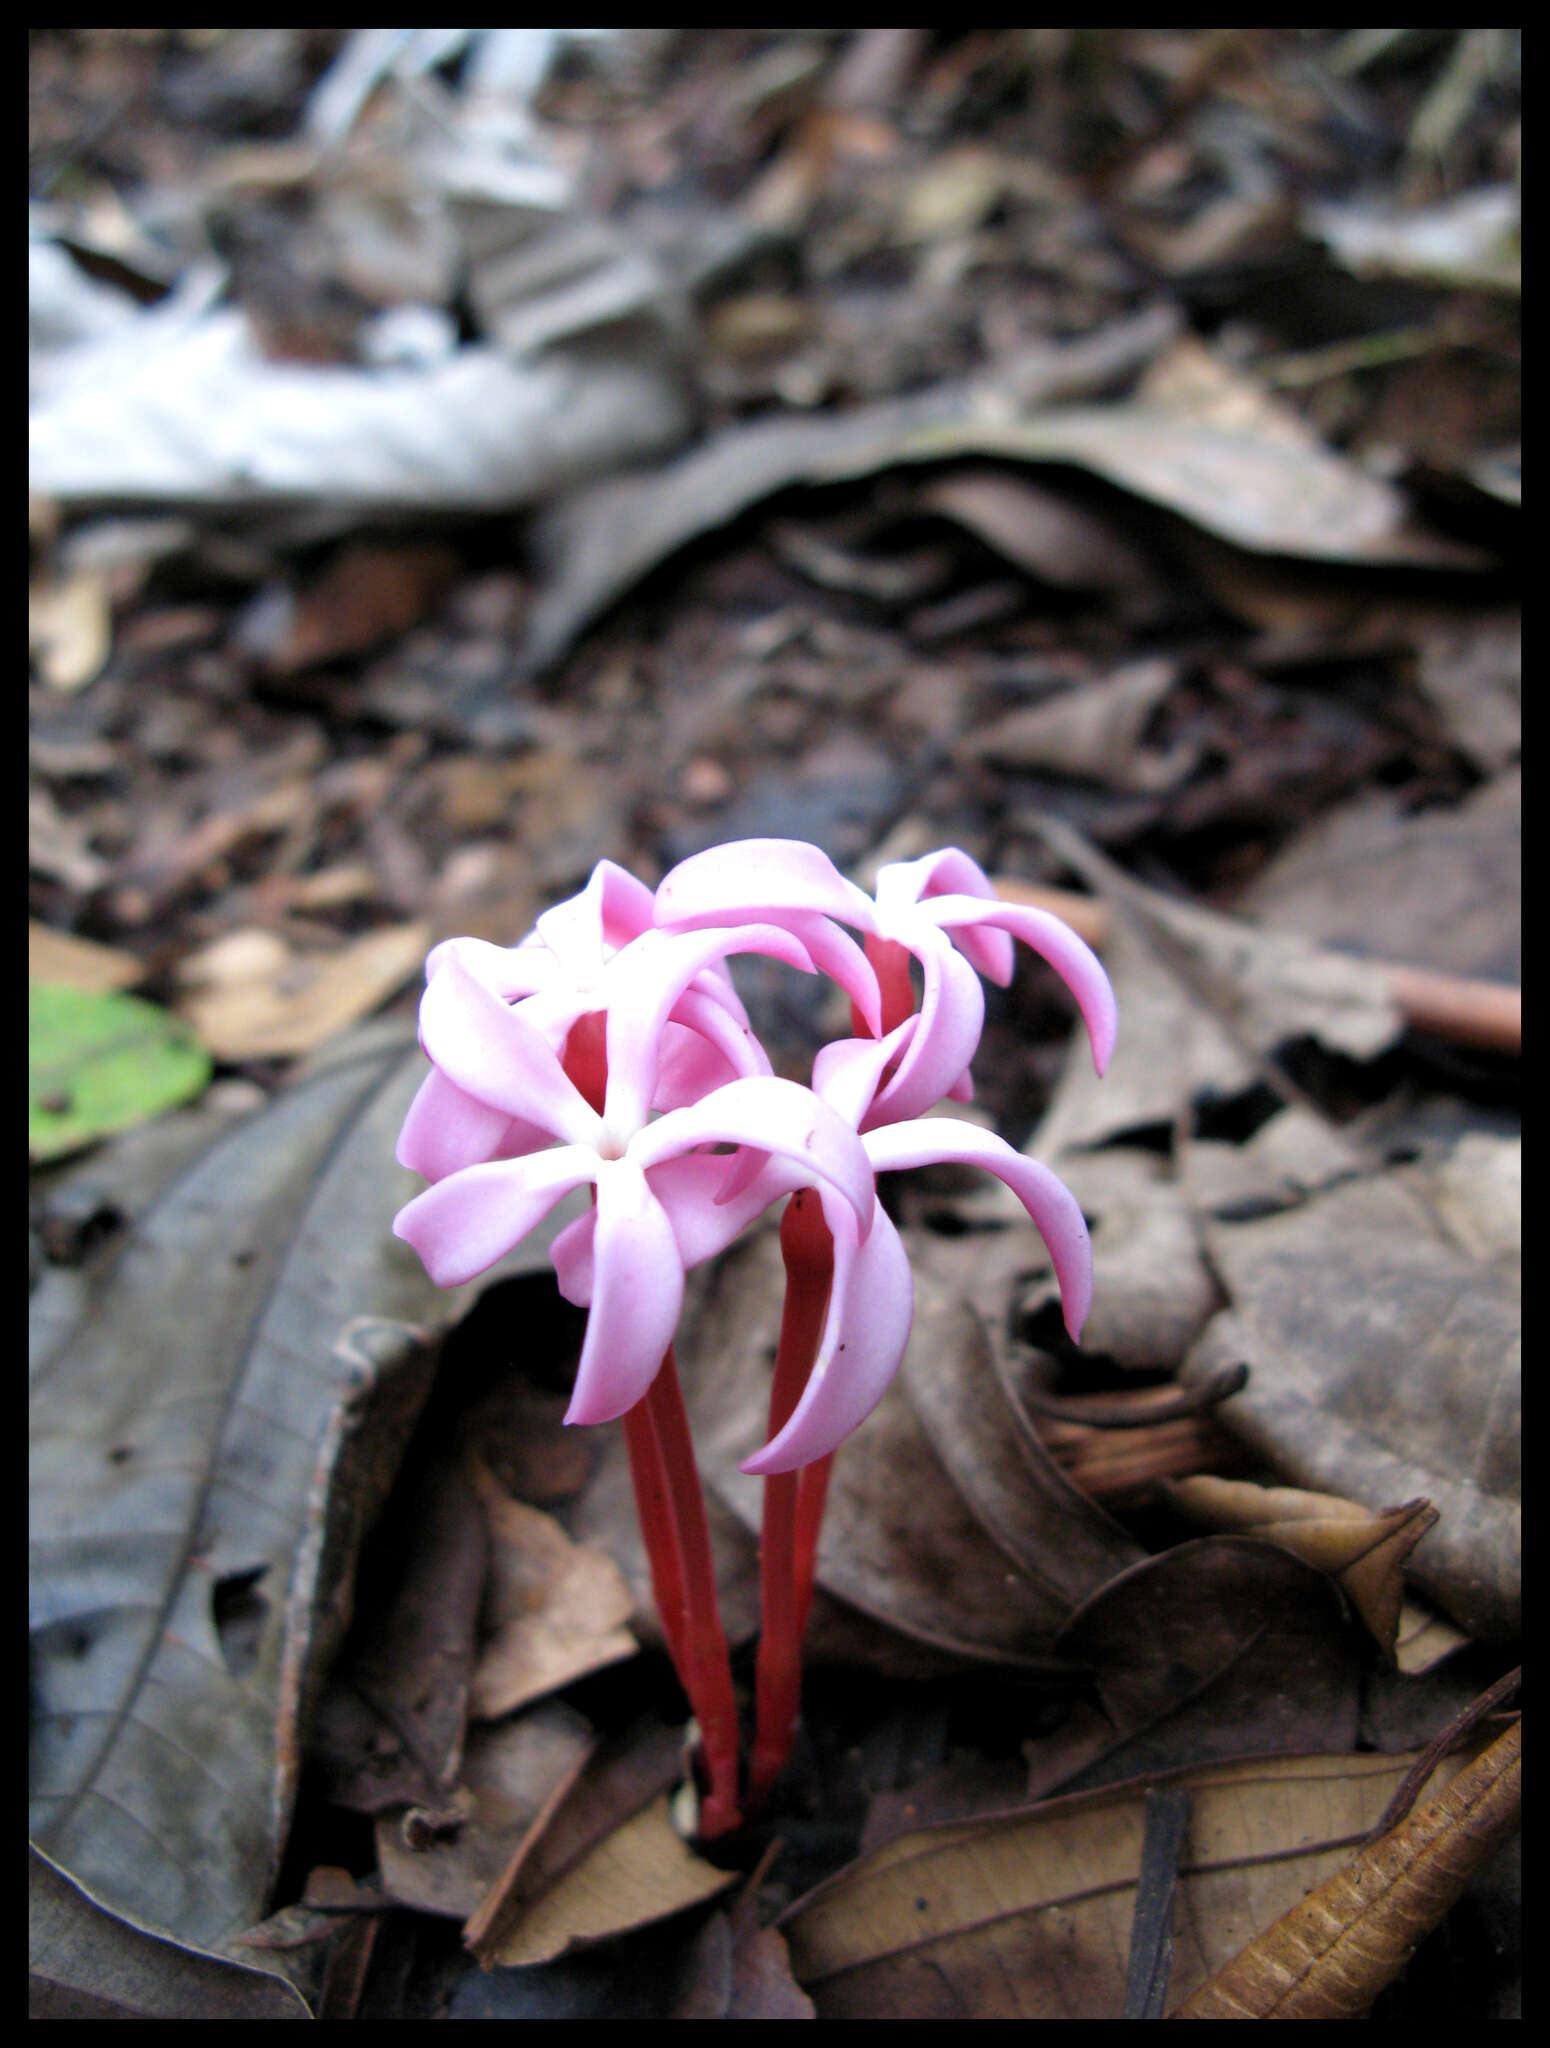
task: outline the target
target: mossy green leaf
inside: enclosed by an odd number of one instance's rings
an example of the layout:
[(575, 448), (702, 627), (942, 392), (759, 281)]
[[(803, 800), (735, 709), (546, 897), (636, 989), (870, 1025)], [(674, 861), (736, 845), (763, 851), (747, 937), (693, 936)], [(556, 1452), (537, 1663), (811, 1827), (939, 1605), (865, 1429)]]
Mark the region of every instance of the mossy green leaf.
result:
[(29, 1154), (35, 1160), (50, 1159), (78, 1149), (103, 1136), (142, 1123), (198, 1094), (209, 1083), (211, 1058), (183, 1022), (139, 997), (123, 993), (95, 992), (58, 984), (30, 983), (29, 988)]

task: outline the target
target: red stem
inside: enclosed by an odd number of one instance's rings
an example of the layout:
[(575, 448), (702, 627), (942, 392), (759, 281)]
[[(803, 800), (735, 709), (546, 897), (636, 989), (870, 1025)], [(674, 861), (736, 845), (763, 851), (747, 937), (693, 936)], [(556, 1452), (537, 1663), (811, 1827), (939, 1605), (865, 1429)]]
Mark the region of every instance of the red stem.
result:
[[(768, 1476), (765, 1483), (761, 1563), (761, 1633), (756, 1666), (756, 1733), (750, 1765), (748, 1803), (751, 1811), (762, 1805), (789, 1758), (800, 1713), (801, 1642), (811, 1601), (818, 1526), (829, 1459), (799, 1471)], [(789, 1419), (809, 1378), (821, 1339), (833, 1272), (832, 1243), (816, 1192), (803, 1189), (789, 1202), (780, 1232), (787, 1287), (770, 1400), (769, 1431), (773, 1437)]]
[[(653, 1591), (669, 1652), (700, 1728), (703, 1760), (710, 1782), (701, 1806), (700, 1834), (708, 1839), (739, 1826), (737, 1716), (728, 1649), (721, 1621), (703, 1496), (671, 1345), (648, 1392), (623, 1418), (639, 1521), (652, 1575)], [(562, 1066), (578, 1090), (599, 1114), (604, 1108), (607, 1078), (605, 1013), (594, 1011), (577, 1019), (567, 1038)]]
[(654, 1600), (672, 1661), (681, 1675), (686, 1668), (683, 1632), (685, 1605), (682, 1557), (662, 1449), (648, 1401), (643, 1399), (624, 1415), (623, 1420), (638, 1518), (651, 1571)]
[(673, 1514), (681, 1572), (680, 1651), (673, 1658), (700, 1727), (704, 1759), (711, 1783), (701, 1805), (699, 1832), (707, 1840), (739, 1826), (737, 1715), (728, 1648), (720, 1618), (708, 1522), (673, 1353), (671, 1346), (644, 1400), (660, 1454)]

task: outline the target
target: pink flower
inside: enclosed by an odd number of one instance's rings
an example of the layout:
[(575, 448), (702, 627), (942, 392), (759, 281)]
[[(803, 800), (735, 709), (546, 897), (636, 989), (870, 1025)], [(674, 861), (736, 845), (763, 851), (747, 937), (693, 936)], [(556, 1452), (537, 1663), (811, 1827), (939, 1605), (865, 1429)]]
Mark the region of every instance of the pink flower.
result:
[[(852, 1216), (822, 1187), (818, 1191), (834, 1246), (834, 1273), (824, 1331), (806, 1388), (788, 1422), (773, 1440), (740, 1467), (758, 1475), (790, 1471), (827, 1455), (872, 1412), (894, 1377), (908, 1341), (913, 1309), (913, 1279), (902, 1241), (879, 1201), (874, 1207), (870, 1230), (863, 1239)], [(951, 1161), (979, 1166), (998, 1176), (1018, 1196), (1045, 1242), (1055, 1267), (1066, 1326), (1076, 1340), (1092, 1303), (1093, 1265), (1088, 1226), (1073, 1195), (1049, 1168), (1021, 1154), (997, 1136), (961, 1119), (929, 1117), (871, 1127), (860, 1138), (870, 1164), (879, 1173)], [(870, 1118), (879, 1080), (901, 1043), (922, 1026), (914, 1017), (880, 1041), (849, 1040), (826, 1047), (814, 1064), (814, 1092), (854, 1127)]]
[(1000, 902), (979, 866), (958, 849), (944, 849), (913, 862), (887, 864), (879, 874), (875, 901), (843, 877), (818, 849), (792, 840), (748, 840), (692, 856), (664, 878), (656, 893), (657, 923), (667, 929), (693, 929), (745, 917), (789, 926), (791, 917), (816, 913), (851, 924), (866, 934), (866, 950), (883, 988), (883, 1029), (898, 1025), (915, 1007), (907, 962), (919, 960), (923, 977), (919, 1029), (877, 1092), (866, 1121), (882, 1122), (911, 1117), (948, 1095), (968, 1093), (968, 1068), (983, 1028), (984, 998), (975, 967), (1004, 986), (1013, 976), (1013, 938), (1020, 938), (1053, 965), (1071, 990), (1088, 1027), (1096, 1068), (1103, 1072), (1113, 1051), (1117, 1015), (1111, 985), (1094, 953), (1062, 920), (1044, 911)]
[[(802, 1178), (838, 1191), (861, 1239), (869, 1232), (875, 1196), (871, 1170), (853, 1128), (808, 1090), (764, 1073), (741, 1076), (648, 1123), (658, 1056), (670, 1014), (693, 978), (732, 948), (767, 951), (807, 968), (806, 948), (785, 931), (753, 926), (677, 936), (646, 931), (610, 962), (607, 1087), (601, 1112), (593, 1108), (563, 1070), (555, 1050), (525, 1016), (470, 973), (457, 952), (439, 962), (421, 1005), (421, 1039), (438, 1070), (469, 1100), (531, 1131), (558, 1148), (458, 1165), (399, 1212), (394, 1231), (416, 1248), (436, 1285), (457, 1285), (486, 1269), (531, 1231), (566, 1193), (586, 1183), (594, 1186), (591, 1311), (568, 1421), (598, 1422), (626, 1413), (649, 1387), (677, 1327), (686, 1265), (669, 1211), (651, 1177), (704, 1146), (743, 1147), (800, 1165)], [(692, 1236), (696, 1211), (712, 1212), (728, 1161), (711, 1155), (712, 1175), (668, 1190), (684, 1231)]]

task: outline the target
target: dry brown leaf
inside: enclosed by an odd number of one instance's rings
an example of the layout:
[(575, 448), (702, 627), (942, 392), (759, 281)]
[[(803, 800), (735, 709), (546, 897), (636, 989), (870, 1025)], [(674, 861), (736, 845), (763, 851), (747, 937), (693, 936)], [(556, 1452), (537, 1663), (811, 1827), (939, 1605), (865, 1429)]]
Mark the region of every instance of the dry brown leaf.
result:
[(285, 676), (324, 662), (365, 651), (382, 641), (405, 633), (439, 600), (458, 570), (458, 560), (450, 550), (436, 546), (387, 547), (358, 544), (347, 546), (303, 597), (283, 614), (283, 635), (263, 652), (268, 668)]
[(1386, 1656), (1395, 1657), (1403, 1594), (1403, 1565), (1410, 1552), (1439, 1517), (1429, 1502), (1419, 1499), (1385, 1512), (1375, 1512), (1338, 1497), (1292, 1488), (1275, 1488), (1199, 1474), (1171, 1484), (1170, 1497), (1189, 1519), (1215, 1530), (1248, 1532), (1285, 1547), (1337, 1580)]
[(476, 1486), (489, 1525), (491, 1552), (484, 1615), (487, 1637), (474, 1670), (469, 1709), (474, 1719), (496, 1719), (595, 1670), (635, 1654), (638, 1646), (627, 1626), (634, 1598), (616, 1562), (602, 1551), (572, 1542), (553, 1517), (508, 1495), (482, 1462), (474, 1461)]
[(184, 961), (179, 975), (185, 991), (177, 1009), (217, 1058), (234, 1062), (292, 1056), (308, 1052), (369, 1014), (421, 969), (431, 927), (418, 921), (373, 932), (326, 956), (300, 956), (274, 934), (253, 928), (228, 934)]
[(1434, 807), (1411, 813), (1387, 790), (1369, 790), (1329, 810), (1294, 835), (1238, 900), (1243, 912), (1321, 944), (1460, 975), (1516, 982), (1521, 979), (1522, 772), (1511, 767), (1454, 807)]
[(1462, 1892), (1470, 1879), (1519, 1825), (1521, 1806), (1521, 1723), (1515, 1723), (1426, 1805), (1418, 1808), (1290, 1910), (1179, 2006), (1172, 2017), (1191, 2019), (1359, 2019)]
[(129, 988), (144, 978), (147, 969), (133, 954), (55, 930), (34, 920), (29, 920), (28, 981), (67, 985), (92, 992), (108, 992)]
[(112, 647), (112, 619), (108, 585), (103, 575), (83, 570), (55, 582), (34, 587), (29, 593), (29, 650), (44, 684), (63, 693), (77, 691), (94, 680), (104, 668)]
[(385, 1889), (400, 1903), (420, 1911), (465, 1919), (488, 1893), (531, 1830), (584, 1765), (595, 1744), (589, 1725), (564, 1703), (550, 1702), (511, 1722), (470, 1732), (463, 1760), (461, 1810), (439, 1825), (438, 1816), (410, 1809), (379, 1816), (376, 1827), (378, 1861)]
[(1521, 1539), (1521, 1314), (1507, 1285), (1456, 1247), (1423, 1201), (1392, 1174), (1349, 1171), (1273, 1214), (1205, 1217), (1210, 1253), (1232, 1303), (1213, 1320), (1190, 1353), (1189, 1374), (1215, 1370), (1227, 1359), (1250, 1360), (1251, 1381), (1217, 1411), (1224, 1423), (1292, 1480), (1379, 1507), (1425, 1496), (1441, 1517), (1414, 1553), (1409, 1569), (1417, 1584), (1462, 1626), (1486, 1638), (1511, 1639), (1520, 1629)]
[(665, 1792), (604, 1839), (523, 1910), (492, 1952), (481, 1955), (487, 1966), (529, 1965), (550, 1961), (572, 1949), (642, 1928), (710, 1897), (734, 1883), (736, 1872), (722, 1872), (695, 1855), (672, 1825), (669, 1796)]
[[(849, 1867), (792, 1908), (783, 1921), (796, 1976), (825, 2018), (1118, 2018), (1124, 2010), (1126, 1965), (1142, 1843), (1144, 1787), (1065, 1797), (990, 1820), (948, 1824), (900, 1836)], [(1217, 1765), (1170, 1780), (1191, 1792), (1193, 1811), (1181, 1877), (1172, 1994), (1187, 1997), (1257, 1930), (1344, 1866), (1352, 1849), (1380, 1818), (1413, 1759), (1351, 1755)], [(1446, 1782), (1460, 1770), (1459, 1759), (1446, 1759), (1433, 1782)]]
[(1044, 703), (1008, 714), (974, 733), (964, 749), (975, 757), (1103, 784), (1119, 790), (1143, 792), (1167, 788), (1187, 774), (1199, 751), (1190, 743), (1164, 751), (1142, 745), (1143, 731), (1177, 679), (1178, 665), (1163, 657), (1146, 657), (1124, 664), (1108, 676), (1080, 684)]

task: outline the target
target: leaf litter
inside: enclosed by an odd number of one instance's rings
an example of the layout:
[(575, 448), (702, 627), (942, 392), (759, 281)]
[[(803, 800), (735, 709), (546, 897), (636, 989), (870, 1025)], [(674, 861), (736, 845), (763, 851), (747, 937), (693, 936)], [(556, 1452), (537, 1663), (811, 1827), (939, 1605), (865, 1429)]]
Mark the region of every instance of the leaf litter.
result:
[[(572, 50), (533, 103), (490, 68), (528, 32), (452, 32), (387, 57), (335, 31), (76, 32), (34, 41), (35, 267), (41, 451), (73, 383), (65, 339), (219, 352), (245, 323), (251, 390), (422, 404), (387, 507), (362, 455), (274, 498), (129, 520), (72, 492), (31, 519), (33, 587), (58, 613), (36, 650), (29, 818), (34, 902), (59, 978), (225, 1005), (206, 1099), (40, 1178), (34, 1228), (37, 1791), (79, 1781), (58, 1710), (124, 1714), (100, 1771), (129, 1773), (165, 1869), (92, 1821), (70, 1836), (63, 1868), (110, 1912), (195, 1950), (301, 1914), (301, 1947), (253, 1948), (327, 2017), (470, 2012), (799, 2016), (809, 2009), (765, 1920), (914, 1807), (978, 1827), (986, 1810), (1303, 1743), (1319, 1773), (1415, 1739), (1517, 1625), (1516, 1320), (1521, 1283), (1520, 1156), (1511, 1105), (1517, 971), (1516, 311), (1444, 274), (1338, 279), (1285, 202), (1288, 166), (1321, 161), (1305, 223), (1400, 221), (1493, 263), (1491, 196), (1512, 180), (1513, 39), (1263, 31), (643, 34)], [(810, 1649), (810, 1736), (775, 1819), (785, 1845), (729, 1910), (665, 1816), (681, 1753), (620, 1460), (557, 1429), (574, 1342), (533, 1243), (496, 1284), (437, 1301), (382, 1237), (400, 1191), (380, 1166), (421, 1067), (403, 1031), (336, 1039), (414, 978), (426, 931), (512, 939), (606, 853), (648, 872), (736, 832), (810, 835), (856, 866), (954, 841), (1020, 885), (1093, 887), (1127, 1026), (1110, 1085), (1060, 1065), (1069, 1019), (1036, 969), (992, 1005), (981, 1116), (1063, 1172), (1094, 1226), (1099, 1304), (1079, 1354), (1056, 1334), (1044, 1248), (997, 1193), (922, 1174), (897, 1191), (918, 1274), (918, 1341), (890, 1401), (839, 1466)], [(775, 1300), (754, 1239), (695, 1309), (729, 1632), (756, 1630), (754, 1506), (734, 1464), (757, 1439)], [(592, 395), (500, 490), (538, 493), (532, 523), (423, 516), (495, 474), (473, 441), (423, 441), (451, 375), (524, 405), (540, 387)], [(175, 1741), (222, 1732), (217, 1824), (181, 1771), (135, 1761), (136, 1671), (164, 1680), (179, 1654)], [(343, 1764), (402, 1793), (348, 1851), (315, 1788), (328, 1717), (351, 1670), (367, 1678)], [(426, 1932), (472, 1911), (529, 1961), (470, 1978)], [(793, 1074), (812, 1044), (803, 995), (771, 975), (746, 990)], [(1335, 104), (1411, 183), (1408, 209), (1356, 186)], [(244, 1402), (283, 1386), (297, 1457), (243, 1435)], [(271, 139), (362, 64), (330, 142)], [(81, 1944), (34, 1967), (53, 1999), (104, 1995)], [(1242, 1947), (1281, 1906), (1216, 1903), (1193, 1932)], [(1128, 1909), (1081, 1988), (1125, 2009)], [(207, 1998), (166, 1951), (144, 2011), (196, 2015)], [(1182, 1507), (1201, 1483), (1252, 1487), (1204, 1539)], [(468, 1709), (489, 1656), (520, 1702), (482, 1723)], [(1241, 1526), (1291, 1485), (1341, 1505)], [(212, 240), (231, 264), (226, 305), (187, 263)], [(388, 1945), (376, 1865), (416, 1907)], [(129, 113), (83, 141), (81, 89)], [(180, 1381), (209, 1427), (166, 1435)], [(317, 1045), (313, 1077), (278, 1089), (288, 1061)], [(240, 1503), (261, 1470), (269, 1538)], [(643, 1685), (667, 1718), (632, 1734)]]

